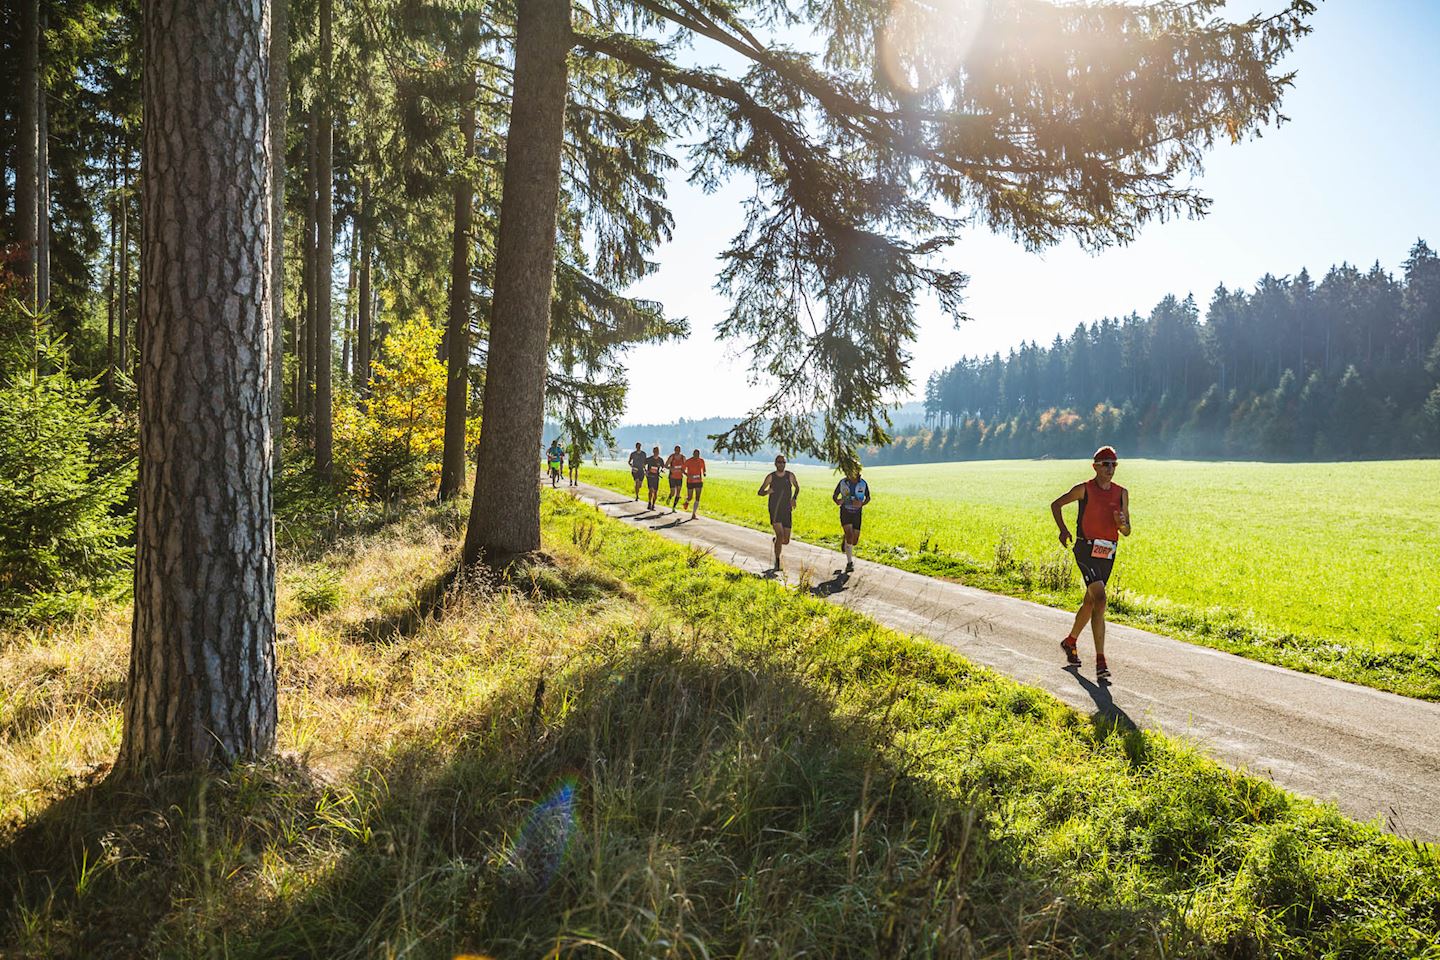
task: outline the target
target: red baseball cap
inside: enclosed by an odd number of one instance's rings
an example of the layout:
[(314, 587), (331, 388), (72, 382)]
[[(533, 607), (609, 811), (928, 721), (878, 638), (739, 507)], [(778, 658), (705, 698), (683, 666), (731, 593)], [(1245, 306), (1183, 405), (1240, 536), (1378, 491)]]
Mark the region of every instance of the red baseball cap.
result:
[(1093, 462), (1099, 462), (1103, 460), (1118, 460), (1118, 456), (1114, 448), (1110, 446), (1103, 446), (1094, 453)]

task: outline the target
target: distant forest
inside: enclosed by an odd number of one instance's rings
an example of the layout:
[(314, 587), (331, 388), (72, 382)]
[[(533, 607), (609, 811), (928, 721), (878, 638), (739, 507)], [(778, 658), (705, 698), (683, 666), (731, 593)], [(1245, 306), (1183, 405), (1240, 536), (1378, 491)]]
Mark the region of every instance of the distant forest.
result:
[(1101, 442), (1113, 444), (1125, 455), (1300, 460), (1440, 456), (1440, 259), (1422, 239), (1411, 248), (1399, 278), (1376, 264), (1366, 272), (1347, 264), (1332, 267), (1317, 285), (1306, 269), (1289, 278), (1265, 274), (1250, 292), (1217, 287), (1202, 315), (1194, 297), (1165, 296), (1149, 314), (1079, 324), (1068, 338), (1057, 335), (1048, 347), (1026, 342), (1005, 356), (967, 357), (930, 377), (925, 389), (926, 423), (900, 430), (893, 445), (865, 452), (867, 464), (1088, 454)]

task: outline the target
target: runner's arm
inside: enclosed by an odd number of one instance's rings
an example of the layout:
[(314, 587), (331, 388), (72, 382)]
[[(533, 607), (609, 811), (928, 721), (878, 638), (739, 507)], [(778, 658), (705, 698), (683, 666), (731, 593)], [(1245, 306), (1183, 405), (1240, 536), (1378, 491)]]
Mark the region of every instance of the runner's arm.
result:
[(1063, 518), (1062, 509), (1067, 504), (1078, 501), (1083, 497), (1084, 489), (1084, 484), (1076, 484), (1065, 494), (1053, 501), (1051, 505), (1052, 515), (1058, 528), (1061, 546), (1067, 546), (1071, 538), (1071, 534)]
[(1128, 490), (1122, 490), (1122, 504), (1120, 514), (1117, 518), (1117, 525), (1120, 533), (1125, 536), (1129, 536), (1131, 531), (1129, 501)]
[(770, 489), (773, 474), (767, 474), (757, 492), (758, 497), (767, 495)]
[(837, 504), (842, 504), (842, 499), (840, 493), (842, 481), (837, 483), (836, 487), (832, 493), (832, 501)]
[(862, 503), (862, 507), (869, 504), (871, 500), (871, 491), (867, 481), (866, 486), (866, 491), (864, 499)]
[(797, 477), (792, 471), (789, 475), (792, 488), (792, 509), (798, 501), (798, 495), (800, 491), (800, 485)]

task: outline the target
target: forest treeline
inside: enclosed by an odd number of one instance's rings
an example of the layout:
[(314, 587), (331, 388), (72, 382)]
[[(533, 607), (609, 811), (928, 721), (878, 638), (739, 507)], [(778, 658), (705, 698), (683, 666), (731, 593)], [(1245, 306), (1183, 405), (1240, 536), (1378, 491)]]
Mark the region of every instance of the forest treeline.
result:
[(1440, 456), (1440, 257), (1423, 239), (1413, 244), (1398, 276), (1376, 264), (1364, 271), (1347, 264), (1332, 267), (1317, 284), (1305, 268), (1292, 276), (1264, 275), (1251, 290), (1216, 288), (1202, 314), (1194, 297), (1165, 296), (1145, 317), (1138, 314), (1078, 324), (1068, 338), (1058, 334), (1048, 346), (1029, 341), (1003, 355), (966, 357), (928, 379), (925, 389), (926, 424), (898, 431), (894, 444), (868, 449), (865, 459), (875, 464), (1017, 457), (1087, 455), (1101, 442), (1115, 444), (1128, 455), (1305, 460)]

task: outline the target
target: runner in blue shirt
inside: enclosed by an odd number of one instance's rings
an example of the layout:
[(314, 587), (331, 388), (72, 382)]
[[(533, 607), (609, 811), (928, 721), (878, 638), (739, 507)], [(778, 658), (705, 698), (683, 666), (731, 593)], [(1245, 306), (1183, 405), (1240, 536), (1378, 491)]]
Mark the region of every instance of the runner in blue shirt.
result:
[(858, 544), (862, 521), (862, 508), (872, 500), (868, 484), (862, 477), (857, 463), (847, 475), (838, 482), (831, 499), (839, 505), (843, 547), (847, 561), (845, 571), (851, 573), (854, 569), (854, 547)]

